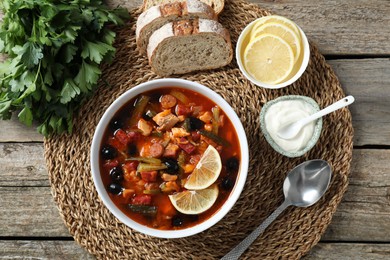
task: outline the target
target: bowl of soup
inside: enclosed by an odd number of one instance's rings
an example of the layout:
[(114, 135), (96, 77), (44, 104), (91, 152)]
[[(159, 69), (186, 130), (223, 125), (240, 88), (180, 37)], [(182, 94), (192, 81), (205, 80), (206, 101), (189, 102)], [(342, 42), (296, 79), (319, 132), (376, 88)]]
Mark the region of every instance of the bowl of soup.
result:
[(110, 105), (101, 118), (95, 131), (91, 147), (91, 159), (92, 177), (100, 198), (111, 213), (119, 220), (134, 230), (152, 236), (164, 238), (176, 238), (190, 236), (206, 230), (222, 219), (234, 205), (243, 190), (248, 170), (249, 156), (246, 134), (239, 118), (229, 104), (217, 93), (198, 83), (180, 79), (167, 78), (150, 81), (134, 87), (123, 94)]

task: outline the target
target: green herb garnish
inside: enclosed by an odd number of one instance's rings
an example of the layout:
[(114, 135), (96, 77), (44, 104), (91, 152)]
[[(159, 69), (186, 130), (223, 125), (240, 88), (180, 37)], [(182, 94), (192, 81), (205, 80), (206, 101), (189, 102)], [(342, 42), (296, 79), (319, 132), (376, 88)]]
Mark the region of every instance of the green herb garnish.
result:
[(13, 111), (20, 111), (18, 115), (20, 121), (31, 127), (33, 120), (39, 122), (38, 131), (45, 136), (55, 133), (71, 132), (73, 124), (73, 113), (78, 109), (85, 98), (91, 95), (96, 88), (101, 72), (99, 64), (112, 61), (115, 51), (113, 44), (116, 34), (106, 26), (109, 24), (122, 25), (129, 15), (126, 9), (119, 9), (110, 10), (99, 0), (1, 0), (0, 7), (4, 15), (0, 28), (0, 52), (5, 54), (9, 57), (4, 63), (0, 63), (0, 119), (10, 119)]

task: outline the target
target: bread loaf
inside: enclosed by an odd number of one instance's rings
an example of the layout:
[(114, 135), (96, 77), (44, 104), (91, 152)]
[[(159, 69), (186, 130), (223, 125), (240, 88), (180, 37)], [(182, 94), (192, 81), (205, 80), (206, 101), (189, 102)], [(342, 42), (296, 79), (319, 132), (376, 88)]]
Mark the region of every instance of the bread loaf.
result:
[[(199, 0), (202, 2), (212, 7), (217, 15), (219, 15), (222, 11), (224, 7), (224, 0)], [(176, 1), (178, 0), (144, 0), (143, 3), (143, 11), (145, 11), (153, 6), (159, 5), (167, 3), (171, 3)]]
[(197, 18), (216, 19), (216, 15), (213, 9), (208, 5), (203, 3), (198, 0), (187, 0), (183, 2), (178, 2), (168, 3), (152, 7), (147, 10), (140, 15), (137, 21), (136, 34), (137, 47), (141, 53), (146, 53), (146, 49), (148, 44), (149, 38), (151, 34), (165, 24), (179, 19), (190, 19)]
[(155, 73), (162, 76), (166, 76), (174, 74), (182, 74), (195, 71), (219, 68), (230, 63), (233, 56), (233, 52), (229, 32), (221, 24), (214, 20), (204, 19), (196, 19), (192, 20), (182, 20), (169, 23), (157, 30), (151, 35), (147, 49), (148, 56), (150, 65)]

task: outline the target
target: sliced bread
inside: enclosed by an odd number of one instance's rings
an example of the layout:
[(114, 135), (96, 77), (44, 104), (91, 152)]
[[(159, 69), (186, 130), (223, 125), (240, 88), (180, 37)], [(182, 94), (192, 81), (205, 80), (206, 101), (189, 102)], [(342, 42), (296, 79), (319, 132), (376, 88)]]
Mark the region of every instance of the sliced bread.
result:
[(214, 20), (204, 19), (195, 19), (193, 20), (182, 20), (169, 23), (157, 30), (151, 35), (147, 51), (149, 62), (154, 72), (159, 75), (164, 76), (175, 74), (182, 74), (195, 71), (219, 68), (230, 63), (233, 56), (233, 51), (229, 32), (221, 24)]
[(136, 34), (137, 47), (141, 53), (146, 53), (146, 49), (148, 45), (150, 35), (165, 24), (179, 19), (188, 19), (197, 18), (216, 19), (216, 15), (213, 9), (208, 5), (203, 3), (198, 0), (187, 0), (183, 2), (178, 2), (168, 3), (152, 7), (147, 10), (140, 15), (137, 21)]
[[(222, 11), (224, 7), (224, 0), (199, 0), (202, 2), (207, 4), (212, 7), (217, 15), (219, 15)], [(143, 3), (143, 11), (145, 11), (153, 6), (159, 5), (167, 3), (171, 3), (176, 1), (178, 0), (144, 0)]]

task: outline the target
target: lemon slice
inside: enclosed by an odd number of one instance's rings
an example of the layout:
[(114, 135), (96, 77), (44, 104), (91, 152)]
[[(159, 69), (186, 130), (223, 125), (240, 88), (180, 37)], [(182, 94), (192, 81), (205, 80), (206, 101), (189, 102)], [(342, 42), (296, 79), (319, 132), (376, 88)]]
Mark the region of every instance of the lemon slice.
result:
[(286, 41), (289, 44), (293, 51), (294, 55), (294, 62), (298, 60), (301, 50), (301, 42), (300, 37), (298, 37), (296, 33), (288, 27), (286, 25), (273, 22), (268, 23), (261, 25), (263, 26), (257, 27), (257, 28), (251, 35), (251, 41), (262, 34), (268, 33), (279, 37)]
[(257, 28), (258, 28), (265, 24), (266, 23), (271, 23), (271, 22), (285, 25), (286, 26), (295, 32), (298, 37), (300, 36), (300, 33), (298, 28), (295, 23), (288, 19), (284, 17), (276, 15), (272, 15), (268, 16), (265, 16), (258, 20), (254, 25), (252, 29), (251, 34), (255, 32)]
[(277, 84), (285, 81), (292, 71), (294, 64), (294, 54), (292, 49), (286, 41), (279, 37), (271, 34), (262, 34), (251, 41), (246, 48), (244, 54), (244, 66), (248, 73), (257, 80), (267, 84)]
[(169, 196), (169, 198), (174, 207), (180, 212), (184, 214), (199, 214), (204, 212), (213, 206), (218, 196), (219, 191), (217, 185), (215, 184), (203, 190), (189, 190), (177, 193)]
[(222, 164), (220, 156), (217, 150), (210, 144), (202, 156), (200, 160), (191, 174), (188, 178), (184, 186), (186, 189), (193, 190), (199, 190), (204, 189), (208, 187), (216, 181), (220, 173), (222, 168)]

